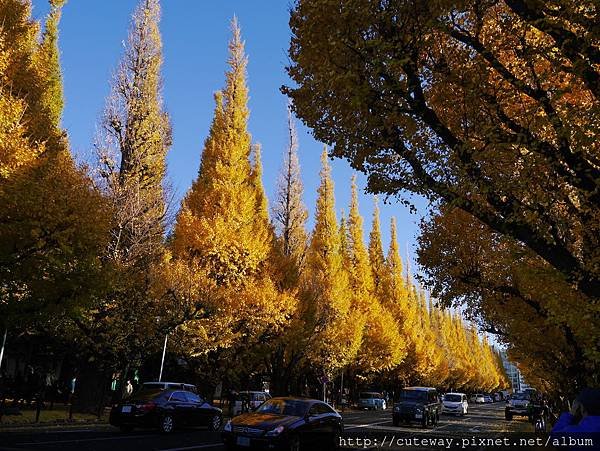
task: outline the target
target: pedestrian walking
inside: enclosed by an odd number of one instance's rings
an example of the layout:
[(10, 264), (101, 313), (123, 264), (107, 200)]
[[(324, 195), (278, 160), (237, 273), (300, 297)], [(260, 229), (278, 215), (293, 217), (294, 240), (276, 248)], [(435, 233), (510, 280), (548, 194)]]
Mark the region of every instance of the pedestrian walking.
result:
[(237, 392), (234, 390), (229, 390), (228, 394), (229, 414), (230, 417), (233, 417), (235, 413), (235, 405), (237, 398)]
[(133, 386), (130, 380), (127, 380), (127, 382), (124, 388), (124, 398), (127, 398), (132, 395), (133, 391)]

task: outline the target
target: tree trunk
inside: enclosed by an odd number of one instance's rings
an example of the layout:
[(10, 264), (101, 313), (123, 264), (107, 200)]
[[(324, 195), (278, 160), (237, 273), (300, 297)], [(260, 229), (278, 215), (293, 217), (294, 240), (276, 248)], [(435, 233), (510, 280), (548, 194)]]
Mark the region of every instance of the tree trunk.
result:
[(102, 368), (99, 368), (94, 365), (88, 364), (81, 372), (78, 377), (73, 402), (75, 409), (82, 412), (96, 413), (104, 406), (106, 389), (105, 385), (110, 384), (110, 377), (111, 373)]

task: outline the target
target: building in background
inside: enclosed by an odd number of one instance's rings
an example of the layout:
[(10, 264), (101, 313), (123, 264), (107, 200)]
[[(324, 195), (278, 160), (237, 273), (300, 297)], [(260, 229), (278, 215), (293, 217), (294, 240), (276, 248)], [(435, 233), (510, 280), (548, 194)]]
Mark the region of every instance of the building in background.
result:
[(501, 351), (502, 362), (508, 377), (510, 381), (513, 392), (521, 392), (530, 387), (524, 380), (517, 366), (508, 360), (508, 357), (505, 351)]

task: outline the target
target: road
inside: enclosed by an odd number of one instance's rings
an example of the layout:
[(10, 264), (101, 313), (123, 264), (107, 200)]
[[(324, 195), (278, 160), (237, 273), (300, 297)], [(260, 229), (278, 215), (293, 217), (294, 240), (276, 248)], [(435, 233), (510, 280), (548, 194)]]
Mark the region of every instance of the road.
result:
[[(194, 450), (223, 451), (219, 433), (198, 429), (177, 431), (170, 435), (162, 435), (154, 431), (136, 431), (129, 433), (122, 433), (109, 426), (99, 424), (98, 426), (49, 428), (42, 430), (38, 428), (21, 431), (4, 432), (0, 431), (0, 451), (28, 450), (33, 451), (75, 451), (101, 451), (140, 450), (175, 451)], [(344, 439), (354, 440), (369, 437), (377, 439), (380, 445), (383, 437), (394, 438), (434, 437), (438, 438), (467, 437), (482, 433), (500, 433), (524, 431), (531, 429), (524, 419), (516, 419), (511, 422), (505, 421), (503, 415), (503, 402), (489, 405), (472, 406), (468, 415), (464, 417), (442, 416), (440, 424), (434, 428), (422, 429), (417, 425), (394, 427), (391, 421), (391, 410), (371, 412), (361, 411), (347, 411), (343, 414), (345, 425)], [(362, 442), (354, 442), (348, 441), (343, 449), (375, 449)]]

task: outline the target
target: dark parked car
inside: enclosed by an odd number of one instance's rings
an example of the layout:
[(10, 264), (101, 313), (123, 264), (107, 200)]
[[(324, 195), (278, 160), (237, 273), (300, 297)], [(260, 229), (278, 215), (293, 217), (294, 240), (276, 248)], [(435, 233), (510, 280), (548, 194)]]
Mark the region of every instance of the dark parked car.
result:
[(399, 400), (394, 406), (393, 413), (393, 422), (394, 426), (398, 426), (401, 420), (408, 423), (413, 421), (418, 422), (425, 428), (429, 425), (435, 425), (439, 422), (439, 418), (441, 407), (438, 394), (435, 388), (425, 387), (409, 387), (401, 390)]
[(179, 390), (142, 389), (131, 397), (114, 406), (111, 411), (109, 421), (111, 425), (119, 427), (124, 432), (130, 431), (137, 427), (158, 427), (162, 433), (170, 433), (178, 426), (207, 426), (212, 430), (219, 430), (222, 424), (222, 410), (212, 406), (195, 393), (189, 391)]
[(531, 394), (526, 392), (519, 392), (512, 395), (505, 406), (505, 419), (510, 421), (515, 416), (528, 416), (530, 411), (531, 398)]
[(227, 450), (255, 448), (297, 451), (301, 449), (310, 450), (316, 450), (335, 449), (339, 444), (339, 438), (343, 430), (343, 424), (342, 417), (331, 407), (327, 404), (318, 400), (288, 397), (280, 397), (268, 400), (260, 406), (253, 412), (243, 414), (234, 418), (225, 425), (222, 435)]

